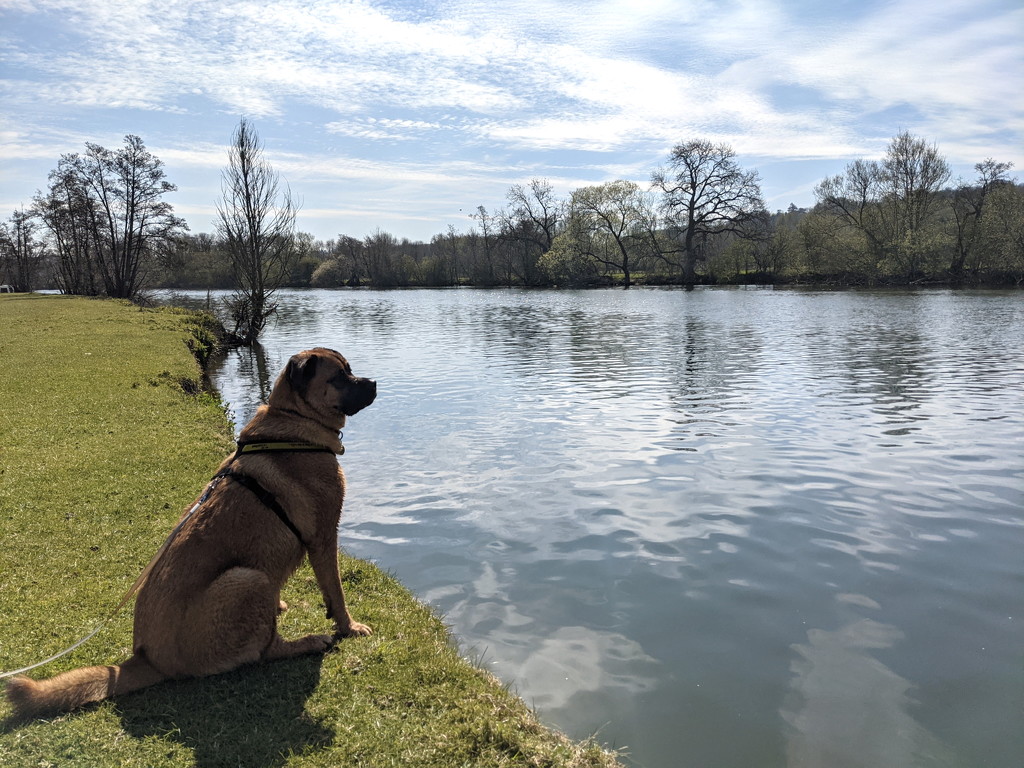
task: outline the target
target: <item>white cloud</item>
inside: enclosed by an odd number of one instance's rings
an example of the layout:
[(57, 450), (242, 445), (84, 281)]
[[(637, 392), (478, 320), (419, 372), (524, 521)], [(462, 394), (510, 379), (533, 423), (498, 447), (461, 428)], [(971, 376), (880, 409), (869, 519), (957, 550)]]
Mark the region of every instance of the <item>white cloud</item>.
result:
[(857, 102), (863, 111), (877, 111), (899, 105), (911, 105), (928, 120), (957, 120), (961, 110), (996, 117), (998, 123), (1019, 111), (1007, 108), (1007, 100), (1019, 95), (1019, 85), (1010, 74), (1021, 69), (1020, 37), (1024, 29), (1024, 9), (1009, 10), (979, 22), (966, 7), (958, 14), (959, 6), (932, 2), (903, 2), (884, 7), (878, 15), (863, 20), (824, 43), (786, 55), (778, 63), (797, 83), (817, 89), (826, 97), (843, 102)]
[[(441, 184), (457, 176), (467, 185), (536, 175), (589, 180), (604, 167), (619, 167), (629, 178), (645, 178), (674, 142), (697, 135), (730, 142), (744, 156), (775, 160), (846, 158), (877, 153), (892, 135), (905, 127), (935, 142), (954, 159), (975, 162), (989, 155), (1021, 164), (1024, 115), (1019, 98), (1024, 10), (1011, 0), (979, 0), (970, 7), (950, 0), (910, 0), (855, 8), (775, 0), (663, 0), (638, 4), (628, 0), (514, 0), (499, 4), (460, 0), (431, 5), (384, 4), (367, 0), (187, 0), (170, 4), (147, 0), (38, 0), (32, 4), (0, 0), (0, 13), (39, 35), (0, 35), (6, 70), (0, 96), (18, 121), (0, 141), (0, 160), (35, 157), (80, 149), (84, 140), (115, 141), (126, 132), (141, 134), (152, 147), (169, 147), (164, 161), (208, 170), (221, 165), (233, 121), (245, 114), (267, 127), (291, 183), (324, 177), (371, 181), (380, 173), (400, 184)], [(71, 144), (58, 138), (50, 127), (59, 124), (76, 137)], [(467, 192), (474, 203), (489, 203), (479, 192)], [(317, 204), (328, 211), (345, 205)]]

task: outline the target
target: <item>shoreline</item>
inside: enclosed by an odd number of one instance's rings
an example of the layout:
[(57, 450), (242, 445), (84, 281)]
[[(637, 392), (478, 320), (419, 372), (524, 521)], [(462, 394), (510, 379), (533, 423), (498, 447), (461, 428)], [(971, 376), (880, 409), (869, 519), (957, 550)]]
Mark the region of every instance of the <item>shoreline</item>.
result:
[[(17, 294), (0, 298), (0, 318), (7, 329), (0, 350), (6, 361), (0, 394), (6, 445), (0, 450), (0, 533), (8, 544), (0, 554), (0, 609), (7, 618), (0, 630), (0, 672), (24, 666), (57, 652), (92, 630), (136, 576), (230, 447), (233, 435), (220, 398), (203, 387), (200, 362), (210, 359), (212, 329), (185, 310), (145, 310), (126, 302)], [(525, 703), (488, 673), (461, 657), (444, 623), (393, 578), (375, 566), (342, 553), (341, 570), (354, 615), (375, 627), (374, 637), (344, 640), (333, 653), (250, 667), (215, 677), (170, 682), (63, 716), (0, 727), (0, 764), (7, 766), (78, 763), (98, 766), (343, 765), (617, 766), (616, 757), (591, 741), (580, 743), (542, 725)], [(30, 675), (41, 678), (83, 665), (115, 663), (127, 657), (131, 641), (131, 613), (125, 608), (90, 643)], [(293, 607), (279, 621), (284, 637), (326, 630), (320, 596), (308, 564), (291, 578), (282, 597)], [(0, 719), (11, 712), (3, 700)]]

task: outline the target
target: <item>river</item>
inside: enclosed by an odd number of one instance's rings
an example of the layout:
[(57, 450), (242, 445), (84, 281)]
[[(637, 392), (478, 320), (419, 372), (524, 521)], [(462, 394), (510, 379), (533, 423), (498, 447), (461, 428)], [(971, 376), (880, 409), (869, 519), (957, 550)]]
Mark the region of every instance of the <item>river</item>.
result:
[(545, 291), (543, 290), (284, 291), (260, 351), (234, 350), (212, 375), (239, 425), (245, 422), (291, 354), (319, 344), (341, 350), (358, 374), (378, 379), (378, 401), (348, 421), (343, 460), (350, 487), (339, 540), (345, 549), (388, 570), (446, 619), (465, 652), (523, 695), (545, 721), (571, 734), (626, 749), (626, 763), (643, 768), (969, 766), (1021, 767), (1024, 759), (1024, 300), (1022, 292), (886, 291), (827, 292), (756, 289)]

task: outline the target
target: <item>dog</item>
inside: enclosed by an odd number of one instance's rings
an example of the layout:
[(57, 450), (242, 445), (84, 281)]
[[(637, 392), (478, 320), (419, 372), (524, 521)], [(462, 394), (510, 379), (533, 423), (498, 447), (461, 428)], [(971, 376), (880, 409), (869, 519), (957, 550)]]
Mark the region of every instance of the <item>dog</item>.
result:
[[(376, 396), (376, 381), (355, 377), (345, 357), (332, 350), (318, 347), (293, 356), (276, 381), (267, 402), (240, 433), (238, 451), (224, 461), (211, 484), (187, 513), (151, 564), (135, 599), (133, 655), (122, 664), (79, 668), (39, 682), (22, 675), (8, 682), (7, 693), (17, 719), (69, 711), (84, 705), (137, 690), (168, 679), (216, 675), (252, 663), (327, 651), (342, 637), (372, 635), (371, 627), (353, 620), (347, 609), (338, 567), (337, 532), (346, 484), (336, 456), (344, 452), (339, 433), (347, 418), (371, 404)], [(277, 629), (281, 588), (307, 556), (336, 631), (333, 635), (313, 634), (294, 640), (283, 640)]]

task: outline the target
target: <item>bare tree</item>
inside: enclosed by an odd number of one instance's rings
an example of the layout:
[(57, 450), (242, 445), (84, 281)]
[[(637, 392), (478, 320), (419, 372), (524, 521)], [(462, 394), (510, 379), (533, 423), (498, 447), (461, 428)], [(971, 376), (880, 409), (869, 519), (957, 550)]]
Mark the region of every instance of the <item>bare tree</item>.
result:
[(144, 284), (161, 248), (165, 248), (174, 237), (187, 229), (183, 220), (174, 216), (170, 204), (161, 200), (163, 194), (177, 190), (176, 186), (166, 181), (162, 161), (147, 151), (139, 136), (127, 135), (121, 149), (113, 151), (92, 143), (86, 143), (87, 152), (80, 160), (79, 170), (95, 202), (92, 232), (96, 242), (97, 261), (107, 295), (120, 298), (133, 298)]
[(883, 197), (891, 209), (897, 237), (893, 254), (899, 268), (910, 280), (920, 275), (927, 259), (933, 258), (939, 250), (938, 244), (928, 237), (927, 226), (940, 201), (939, 194), (950, 177), (950, 168), (935, 146), (904, 131), (892, 139), (882, 163)]
[(547, 179), (532, 179), (527, 189), (520, 185), (513, 185), (509, 190), (507, 196), (511, 207), (511, 216), (529, 225), (522, 230), (545, 251), (550, 248), (562, 218), (564, 205), (555, 197), (553, 187)]
[(374, 232), (364, 238), (362, 252), (365, 268), (370, 284), (375, 287), (391, 287), (403, 285), (406, 281), (399, 264), (399, 243), (396, 237), (388, 232), (377, 228)]
[(869, 277), (875, 277), (882, 267), (895, 236), (892, 221), (878, 204), (881, 169), (878, 163), (871, 161), (857, 160), (847, 166), (844, 173), (824, 179), (814, 190), (818, 203), (823, 211), (864, 235), (869, 259), (866, 266)]
[(140, 137), (127, 135), (121, 149), (111, 150), (88, 142), (86, 155), (63, 155), (57, 169), (50, 176), (51, 185), (48, 195), (36, 197), (36, 209), (57, 241), (62, 287), (67, 293), (98, 293), (97, 282), (101, 281), (106, 295), (119, 298), (134, 298), (145, 284), (154, 265), (174, 240), (188, 229), (184, 221), (173, 215), (172, 206), (160, 198), (177, 188), (166, 180), (162, 161), (147, 151)]
[(934, 146), (904, 131), (892, 140), (883, 159), (879, 161), (858, 160), (847, 166), (844, 173), (826, 179), (815, 188), (816, 197), (823, 209), (862, 233), (873, 262), (870, 266), (871, 277), (877, 274), (886, 262), (891, 262), (910, 279), (920, 272), (922, 260), (933, 248), (925, 239), (926, 226), (938, 203), (938, 194), (950, 175), (948, 165)]
[(970, 263), (974, 272), (980, 271), (981, 263), (977, 258), (972, 258), (982, 249), (978, 248), (981, 238), (982, 222), (990, 195), (997, 186), (1008, 183), (1007, 174), (1014, 164), (1007, 162), (997, 162), (990, 158), (974, 166), (979, 175), (973, 184), (961, 182), (954, 192), (951, 204), (956, 245), (954, 256), (950, 266), (950, 273), (956, 279), (961, 279), (966, 266)]
[(512, 273), (524, 284), (535, 284), (541, 276), (537, 264), (540, 257), (550, 249), (563, 223), (565, 204), (557, 198), (549, 181), (541, 179), (533, 179), (525, 189), (522, 185), (514, 185), (508, 190), (507, 197), (510, 208), (502, 212), (502, 239), (506, 241), (506, 271), (510, 283)]
[(96, 246), (95, 238), (90, 234), (94, 217), (93, 202), (82, 179), (76, 171), (79, 156), (72, 154), (61, 156), (56, 169), (49, 174), (49, 186), (46, 193), (38, 193), (34, 199), (34, 209), (43, 221), (51, 236), (51, 244), (56, 255), (55, 277), (62, 292), (75, 295), (97, 295), (101, 291), (95, 254)]
[(920, 234), (931, 213), (937, 205), (937, 195), (951, 176), (949, 166), (934, 144), (930, 145), (924, 140), (913, 136), (905, 130), (892, 139), (882, 162), (882, 179), (885, 196), (894, 207), (898, 230), (901, 236), (914, 238)]
[(353, 287), (358, 287), (366, 275), (363, 256), (363, 241), (348, 235), (339, 235), (333, 250), (334, 258), (338, 259), (343, 265), (342, 274), (345, 275), (344, 284)]
[(263, 145), (251, 123), (243, 117), (233, 136), (228, 166), (222, 173), (222, 198), (217, 205), (217, 230), (229, 255), (238, 287), (229, 304), (234, 324), (233, 340), (240, 345), (255, 345), (269, 318), (278, 308), (272, 298), (289, 274), (295, 255), (293, 237), (298, 209), (286, 184), (282, 187), (280, 177), (263, 157)]
[(757, 171), (744, 171), (736, 162), (734, 150), (727, 144), (715, 144), (705, 139), (694, 139), (677, 145), (672, 149), (667, 167), (656, 170), (652, 176), (653, 186), (662, 192), (662, 204), (673, 240), (678, 246), (668, 252), (681, 255), (682, 279), (687, 286), (696, 283), (696, 263), (709, 237), (726, 232), (738, 232), (764, 209)]
[(6, 276), (0, 281), (10, 284), (17, 292), (28, 292), (33, 289), (37, 275), (45, 255), (45, 245), (36, 235), (38, 224), (33, 213), (27, 212), (23, 209), (14, 211), (9, 222), (0, 222), (0, 273)]
[(417, 278), (423, 284), (434, 286), (459, 286), (461, 269), (466, 260), (463, 256), (465, 237), (458, 232), (450, 223), (445, 233), (434, 235), (430, 242), (429, 256), (420, 262)]
[(478, 222), (480, 233), (479, 245), (483, 248), (481, 253), (474, 247), (474, 256), (471, 265), (471, 277), (475, 285), (494, 285), (497, 281), (495, 266), (498, 219), (501, 217), (490, 215), (484, 205), (479, 205), (475, 214), (469, 216)]

